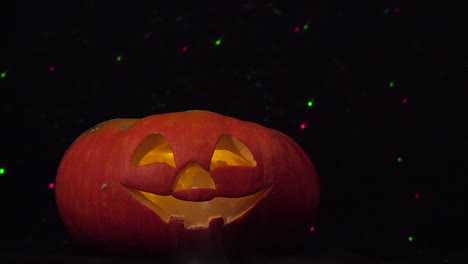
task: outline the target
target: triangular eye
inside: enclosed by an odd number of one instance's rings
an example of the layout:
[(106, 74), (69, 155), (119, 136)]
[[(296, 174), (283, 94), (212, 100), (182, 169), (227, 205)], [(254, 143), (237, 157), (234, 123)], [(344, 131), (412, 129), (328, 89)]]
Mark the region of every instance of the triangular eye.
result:
[(161, 134), (157, 133), (153, 133), (145, 137), (142, 143), (138, 147), (135, 151), (131, 158), (131, 165), (136, 166), (141, 166), (153, 163), (159, 162), (163, 162), (175, 167), (175, 163), (174, 154), (170, 144), (166, 138), (166, 137)]
[(220, 166), (240, 166), (255, 167), (257, 163), (254, 159), (252, 154), (248, 148), (241, 142), (236, 138), (230, 135), (225, 134), (220, 137), (216, 145), (215, 149), (213, 153), (211, 162), (210, 169), (213, 169)]

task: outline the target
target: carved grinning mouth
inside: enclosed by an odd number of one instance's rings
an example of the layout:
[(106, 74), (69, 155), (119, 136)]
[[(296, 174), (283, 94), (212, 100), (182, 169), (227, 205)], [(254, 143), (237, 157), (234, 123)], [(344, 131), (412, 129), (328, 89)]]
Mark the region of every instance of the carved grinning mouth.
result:
[(194, 228), (208, 228), (209, 222), (213, 219), (222, 217), (225, 225), (235, 220), (255, 206), (270, 191), (271, 187), (267, 187), (253, 194), (247, 196), (234, 198), (220, 197), (216, 197), (208, 201), (187, 201), (178, 199), (171, 195), (159, 195), (138, 190), (122, 184), (120, 185), (135, 199), (153, 211), (165, 222), (169, 223), (171, 218), (176, 217), (183, 219), (185, 228), (189, 229)]

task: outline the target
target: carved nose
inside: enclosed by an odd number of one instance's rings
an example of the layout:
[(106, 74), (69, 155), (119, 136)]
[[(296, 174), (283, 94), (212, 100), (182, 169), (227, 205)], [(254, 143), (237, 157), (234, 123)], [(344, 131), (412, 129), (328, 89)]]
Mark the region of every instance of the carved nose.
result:
[(178, 174), (175, 180), (173, 191), (173, 196), (179, 199), (189, 201), (205, 201), (210, 200), (214, 198), (216, 194), (216, 190), (215, 185), (209, 173), (199, 165), (195, 163), (190, 163)]
[(208, 171), (204, 169), (199, 165), (195, 163), (190, 163), (179, 173), (175, 180), (174, 191), (182, 190), (197, 189), (202, 188), (215, 189), (215, 185)]

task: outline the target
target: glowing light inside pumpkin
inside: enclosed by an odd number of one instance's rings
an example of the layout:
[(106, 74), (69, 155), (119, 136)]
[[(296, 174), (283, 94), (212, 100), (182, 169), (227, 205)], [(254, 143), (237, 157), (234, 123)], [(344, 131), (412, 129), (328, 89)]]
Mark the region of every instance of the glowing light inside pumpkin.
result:
[(157, 133), (154, 133), (147, 136), (139, 146), (136, 150), (131, 159), (131, 165), (136, 166), (141, 166), (157, 162), (163, 162), (168, 164), (172, 166), (172, 167), (176, 167), (173, 151), (167, 139), (161, 134)]
[(272, 187), (268, 187), (254, 194), (247, 196), (235, 198), (217, 197), (209, 201), (196, 202), (190, 201), (185, 201), (177, 199), (172, 196), (164, 196), (141, 191), (122, 185), (131, 195), (135, 199), (156, 213), (164, 221), (169, 223), (171, 216), (181, 217), (184, 221), (184, 225), (186, 229), (201, 227), (208, 228), (210, 220), (222, 217), (225, 225), (232, 222), (257, 204), (269, 191)]
[[(220, 166), (242, 166), (255, 167), (257, 164), (250, 151), (244, 144), (234, 137), (230, 135), (222, 135), (216, 144), (212, 157), (210, 168), (210, 170)], [(175, 167), (176, 167), (173, 151), (169, 142), (162, 134), (156, 133), (148, 135), (138, 147), (132, 156), (131, 161), (131, 165), (136, 166), (141, 166), (157, 162), (163, 162)]]
[(253, 157), (253, 156), (249, 149), (241, 142), (236, 138), (232, 136), (228, 135), (222, 135), (219, 139), (217, 143), (211, 159), (210, 170), (220, 166), (240, 166), (255, 167), (257, 164)]
[[(123, 188), (130, 193), (132, 197), (149, 208), (161, 217), (165, 222), (169, 222), (171, 217), (183, 217), (185, 228), (204, 227), (208, 227), (211, 219), (223, 217), (225, 224), (233, 221), (252, 207), (272, 188), (267, 187), (254, 194), (237, 198), (215, 197), (206, 201), (187, 201), (175, 198), (171, 195), (164, 196), (138, 190), (122, 184)], [(239, 166), (256, 167), (257, 163), (249, 149), (240, 141), (236, 138), (230, 135), (224, 134), (217, 140), (211, 159), (210, 170), (220, 166)], [(131, 165), (136, 166), (141, 166), (157, 162), (164, 162), (174, 167), (176, 167), (173, 151), (169, 142), (162, 134), (154, 133), (145, 137), (142, 142), (137, 148), (131, 158)], [(175, 178), (174, 191), (195, 189), (199, 188), (210, 189), (215, 189), (216, 187), (208, 171), (196, 163), (188, 163)]]
[(215, 185), (209, 173), (200, 166), (194, 163), (187, 166), (178, 176), (175, 181), (176, 182), (174, 190), (182, 190), (198, 188), (215, 188)]

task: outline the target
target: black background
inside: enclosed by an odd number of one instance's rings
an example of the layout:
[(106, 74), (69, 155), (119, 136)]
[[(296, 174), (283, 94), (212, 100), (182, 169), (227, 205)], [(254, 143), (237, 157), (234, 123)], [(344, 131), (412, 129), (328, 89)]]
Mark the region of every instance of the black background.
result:
[[(367, 256), (392, 259), (429, 259), (441, 264), (445, 260), (454, 262), (466, 258), (467, 244), (466, 210), (467, 136), (464, 92), (468, 88), (467, 25), (461, 7), (423, 1), (262, 1), (165, 2), (72, 0), (68, 1), (17, 1), (1, 10), (4, 49), (0, 50), (0, 71), (7, 74), (0, 81), (1, 136), (0, 141), (0, 166), (6, 170), (2, 176), (2, 249), (13, 254), (79, 254), (83, 252), (67, 234), (56, 211), (53, 190), (48, 187), (54, 180), (57, 167), (65, 150), (80, 133), (99, 122), (118, 117), (143, 117), (147, 115), (193, 109), (204, 109), (258, 123), (287, 133), (303, 147), (317, 168), (321, 184), (321, 214), (317, 228), (304, 248), (339, 248)], [(302, 131), (298, 126), (305, 121), (308, 126)], [(222, 37), (222, 43), (217, 47), (213, 42)], [(309, 108), (306, 103), (312, 98), (315, 104)]]

